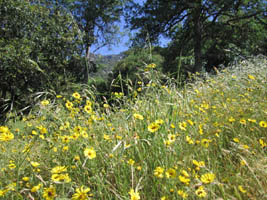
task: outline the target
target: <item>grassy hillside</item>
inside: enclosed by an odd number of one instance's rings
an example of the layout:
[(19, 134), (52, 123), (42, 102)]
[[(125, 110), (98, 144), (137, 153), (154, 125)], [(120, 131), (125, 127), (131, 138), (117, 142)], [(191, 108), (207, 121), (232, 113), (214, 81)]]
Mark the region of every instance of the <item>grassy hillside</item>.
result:
[(9, 122), (0, 128), (0, 199), (148, 199), (218, 199), (265, 199), (267, 190), (266, 172), (267, 160), (266, 156), (267, 108), (267, 87), (266, 83), (267, 71), (267, 58), (256, 58), (252, 60), (241, 62), (232, 69), (228, 69), (211, 77), (202, 75), (201, 79), (196, 76), (192, 76), (192, 83), (188, 83), (184, 88), (179, 89), (169, 80), (164, 86), (160, 83), (158, 74), (151, 65), (144, 67), (144, 76), (150, 83), (139, 82), (137, 88), (127, 97), (115, 92), (114, 100), (118, 106), (95, 103), (93, 93), (86, 89), (80, 94), (74, 91), (72, 95), (63, 97), (59, 94), (55, 100), (43, 100), (40, 104), (38, 110), (27, 116)]

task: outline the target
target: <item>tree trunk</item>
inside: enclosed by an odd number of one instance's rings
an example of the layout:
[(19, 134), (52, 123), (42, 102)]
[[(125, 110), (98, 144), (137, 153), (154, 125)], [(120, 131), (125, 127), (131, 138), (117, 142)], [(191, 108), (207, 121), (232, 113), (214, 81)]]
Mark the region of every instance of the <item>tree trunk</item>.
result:
[(89, 79), (90, 67), (90, 45), (88, 45), (86, 53), (86, 67), (85, 78), (84, 82), (87, 84)]
[(201, 15), (201, 1), (200, 1), (195, 9), (194, 20), (194, 52), (195, 62), (193, 70), (193, 73), (200, 71), (202, 66), (202, 55), (201, 51), (202, 47), (202, 32)]
[(86, 54), (86, 58), (89, 63), (90, 60), (90, 45), (88, 45)]

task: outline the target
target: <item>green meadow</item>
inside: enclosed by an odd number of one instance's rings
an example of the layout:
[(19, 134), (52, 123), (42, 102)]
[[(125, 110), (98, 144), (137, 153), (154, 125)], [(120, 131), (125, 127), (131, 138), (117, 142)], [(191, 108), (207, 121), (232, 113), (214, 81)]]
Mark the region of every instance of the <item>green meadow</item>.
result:
[(96, 100), (96, 95), (88, 86), (69, 94), (55, 94), (54, 98), (41, 100), (28, 115), (12, 118), (0, 128), (0, 199), (33, 199), (57, 200), (70, 199), (74, 200), (97, 199), (139, 200), (212, 199), (216, 200), (267, 199), (267, 159), (266, 155), (267, 141), (267, 86), (266, 82), (267, 72), (267, 60), (264, 56), (242, 61), (229, 68), (219, 71), (212, 75), (202, 74), (191, 74), (186, 85), (180, 85), (174, 80), (165, 77), (156, 70), (157, 66), (151, 64), (144, 66), (140, 74), (143, 80), (134, 85), (129, 84), (127, 92), (113, 93), (112, 99), (102, 103)]

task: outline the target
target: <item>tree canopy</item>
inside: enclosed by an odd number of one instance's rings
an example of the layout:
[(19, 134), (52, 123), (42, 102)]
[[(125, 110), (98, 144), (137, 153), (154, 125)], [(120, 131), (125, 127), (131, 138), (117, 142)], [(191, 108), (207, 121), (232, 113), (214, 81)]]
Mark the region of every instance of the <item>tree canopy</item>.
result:
[[(221, 40), (227, 39), (234, 34), (236, 36), (243, 31), (247, 24), (252, 20), (254, 24), (259, 24), (264, 21), (264, 16), (266, 16), (265, 6), (266, 6), (263, 0), (254, 0), (250, 1), (246, 0), (226, 0), (228, 1), (206, 0), (189, 1), (187, 0), (172, 0), (168, 1), (162, 0), (147, 0), (142, 7), (133, 1), (129, 2), (127, 7), (129, 15), (127, 15), (128, 23), (132, 30), (140, 30), (136, 36), (136, 37), (140, 42), (140, 38), (150, 37), (150, 41), (154, 42), (158, 40), (160, 35), (163, 35), (172, 39), (173, 40), (179, 40), (180, 51), (189, 44), (191, 45), (194, 52), (194, 57), (195, 63), (192, 70), (193, 72), (201, 70), (203, 59), (203, 48), (212, 40), (216, 43), (218, 38), (213, 38), (215, 30), (223, 34), (224, 38), (220, 37)], [(176, 55), (180, 55), (179, 51)], [(227, 34), (224, 34), (225, 29)]]
[(58, 91), (63, 84), (70, 78), (75, 78), (73, 72), (75, 66), (67, 65), (72, 57), (80, 54), (81, 37), (79, 28), (73, 19), (73, 17), (63, 10), (60, 10), (43, 3), (32, 2), (19, 0), (0, 0), (0, 28), (0, 73), (1, 99), (9, 98), (12, 103), (17, 102), (17, 107), (26, 107), (31, 100), (29, 94), (39, 91), (50, 89)]

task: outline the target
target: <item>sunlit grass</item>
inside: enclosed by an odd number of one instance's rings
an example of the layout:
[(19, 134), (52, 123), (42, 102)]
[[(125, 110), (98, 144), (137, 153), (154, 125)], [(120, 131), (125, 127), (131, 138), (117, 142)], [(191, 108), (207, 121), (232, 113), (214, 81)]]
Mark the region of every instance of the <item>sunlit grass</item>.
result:
[(267, 110), (266, 99), (266, 71), (267, 62), (266, 58), (258, 58), (248, 61), (243, 61), (233, 68), (218, 72), (216, 76), (193, 77), (194, 82), (178, 89), (171, 80), (163, 85), (159, 80), (159, 75), (154, 68), (145, 67), (143, 76), (145, 81), (138, 82), (136, 87), (130, 88), (128, 96), (124, 96), (120, 93), (114, 93), (112, 102), (119, 106), (114, 106), (108, 102), (101, 104), (94, 101), (94, 96), (86, 90), (80, 93), (74, 92), (68, 96), (57, 96), (56, 100), (45, 100), (40, 103), (38, 111), (20, 119), (12, 120), (0, 128), (0, 198), (9, 199), (145, 199), (266, 199), (267, 182), (266, 177), (266, 148), (267, 144), (266, 133), (267, 127), (266, 114)]

